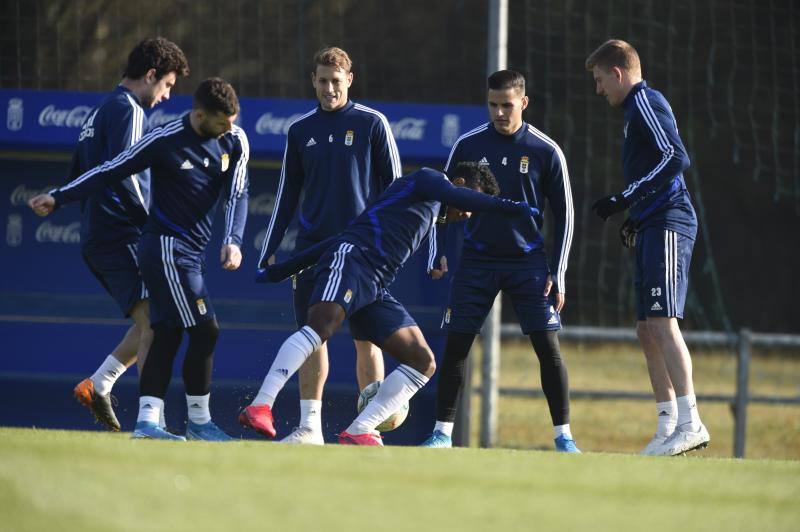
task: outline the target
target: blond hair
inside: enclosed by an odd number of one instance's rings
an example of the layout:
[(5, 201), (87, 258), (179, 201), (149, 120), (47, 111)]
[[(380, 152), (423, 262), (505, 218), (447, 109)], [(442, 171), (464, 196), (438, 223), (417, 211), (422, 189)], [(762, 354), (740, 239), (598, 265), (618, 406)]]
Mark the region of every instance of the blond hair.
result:
[(607, 71), (615, 67), (633, 74), (641, 75), (641, 65), (638, 53), (633, 46), (623, 40), (615, 39), (611, 39), (602, 44), (594, 51), (588, 57), (585, 64), (586, 70), (591, 71), (597, 66)]

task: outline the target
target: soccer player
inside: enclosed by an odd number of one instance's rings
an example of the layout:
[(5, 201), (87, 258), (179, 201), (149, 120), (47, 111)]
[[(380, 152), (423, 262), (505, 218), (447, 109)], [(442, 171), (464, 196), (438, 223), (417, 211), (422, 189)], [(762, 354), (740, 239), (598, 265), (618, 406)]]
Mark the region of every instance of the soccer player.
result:
[[(91, 376), (74, 387), (74, 396), (93, 413), (96, 419), (112, 431), (120, 431), (120, 426), (110, 400), (110, 393), (114, 384), (127, 368), (136, 362), (141, 373), (152, 340), (147, 301), (147, 291), (139, 273), (136, 250), (150, 202), (150, 172), (146, 169), (101, 189), (81, 202), (81, 254), (88, 268), (121, 309), (124, 316), (134, 321), (120, 342)], [(179, 76), (187, 76), (189, 72), (187, 60), (179, 47), (165, 38), (159, 37), (141, 41), (130, 53), (121, 82), (88, 116), (82, 127), (69, 174), (68, 182), (105, 161), (112, 159), (125, 149), (139, 141), (149, 128), (144, 111), (169, 98), (171, 89)], [(163, 415), (160, 424), (164, 426)]]
[[(490, 213), (475, 214), (465, 224), (463, 252), (458, 270), (453, 279), (449, 303), (442, 322), (447, 332), (445, 352), (441, 365), (437, 395), (436, 423), (432, 434), (422, 445), (428, 447), (452, 447), (451, 438), (459, 397), (462, 393), (466, 361), (475, 336), (479, 332), (499, 291), (506, 293), (514, 306), (523, 333), (528, 336), (540, 363), (541, 384), (548, 403), (555, 434), (555, 450), (563, 452), (579, 453), (570, 430), (568, 376), (559, 348), (560, 313), (565, 303), (565, 276), (573, 231), (572, 197), (566, 161), (560, 147), (542, 132), (523, 121), (522, 114), (529, 104), (523, 75), (513, 70), (501, 70), (488, 77), (488, 105), (490, 121), (460, 137), (452, 149), (444, 171), (463, 161), (474, 161), (491, 169), (498, 181), (501, 198), (527, 202), (538, 209), (538, 215), (521, 218), (507, 218)], [(543, 233), (545, 199), (550, 206), (554, 223), (552, 247), (546, 253)], [(440, 258), (432, 276), (439, 279), (446, 269), (446, 262)]]
[(214, 349), (220, 329), (203, 278), (205, 250), (211, 235), (211, 226), (218, 198), (224, 197), (224, 237), (220, 260), (225, 270), (236, 270), (241, 262), (241, 245), (247, 210), (249, 145), (245, 133), (233, 123), (239, 112), (238, 99), (232, 86), (220, 78), (211, 78), (201, 82), (194, 95), (193, 109), (189, 114), (152, 131), (112, 160), (90, 170), (65, 186), (30, 200), (30, 207), (43, 216), (63, 204), (81, 199), (146, 168), (152, 172), (152, 206), (139, 243), (138, 258), (143, 278), (150, 294), (150, 312), (153, 340), (140, 380), (140, 405), (134, 438), (183, 439), (162, 429), (158, 423), (165, 395), (171, 378), (173, 362), (185, 331), (189, 338), (183, 366), (189, 420), (186, 435), (188, 439), (222, 441), (230, 439), (210, 420), (209, 397)]
[(530, 216), (533, 209), (526, 204), (493, 197), (498, 191), (496, 182), (488, 168), (472, 164), (462, 164), (452, 169), (450, 180), (442, 173), (426, 168), (399, 178), (340, 234), (309, 248), (290, 261), (291, 266), (275, 265), (268, 268), (266, 274), (270, 278), (270, 271), (280, 267), (284, 272), (278, 279), (316, 262), (313, 272), (314, 282), (307, 323), (283, 343), (254, 401), (240, 412), (239, 422), (269, 437), (276, 436), (271, 408), (276, 397), (287, 381), (311, 354), (339, 328), (345, 318), (349, 318), (352, 327), (397, 359), (402, 364), (387, 376), (375, 397), (339, 437), (339, 444), (383, 445), (375, 428), (419, 390), (435, 372), (435, 359), (420, 330), (401, 304), (389, 293), (388, 288), (400, 268), (426, 237), (433, 238), (438, 213), (445, 212), (450, 220), (466, 217), (472, 211), (496, 212), (509, 216)]
[[(263, 267), (272, 262), (294, 213), (298, 211), (300, 225), (295, 250), (300, 251), (341, 231), (401, 174), (401, 163), (393, 135), (385, 116), (370, 108), (348, 100), (348, 91), (353, 81), (352, 62), (346, 51), (336, 47), (320, 49), (314, 56), (311, 79), (320, 105), (299, 118), (289, 128), (280, 181), (274, 211), (268, 226), (259, 262)], [(281, 441), (289, 443), (323, 445), (321, 414), (323, 388), (329, 372), (327, 345), (323, 343), (300, 368), (299, 377), (301, 418), (298, 428)], [(368, 341), (363, 333), (351, 327), (357, 355), (357, 379), (360, 388), (385, 377), (381, 351)], [(293, 283), (293, 303), (297, 327), (303, 327), (307, 323), (308, 303), (313, 287), (311, 272), (307, 271), (295, 277)]]
[(708, 445), (710, 437), (698, 414), (693, 386), (691, 357), (676, 320), (683, 317), (691, 256), (697, 230), (697, 221), (683, 175), (690, 162), (678, 132), (676, 121), (669, 104), (661, 93), (649, 87), (642, 77), (640, 59), (632, 45), (620, 40), (609, 40), (596, 49), (586, 60), (586, 69), (592, 73), (598, 95), (604, 96), (612, 107), (621, 107), (624, 113), (623, 170), (626, 186), (623, 191), (597, 200), (592, 207), (595, 213), (604, 220), (616, 213), (628, 210), (629, 217), (621, 227), (620, 236), (625, 247), (635, 247), (635, 288), (637, 307), (637, 334), (644, 352), (655, 397), (658, 419), (657, 432), (641, 453), (647, 455), (675, 455)]

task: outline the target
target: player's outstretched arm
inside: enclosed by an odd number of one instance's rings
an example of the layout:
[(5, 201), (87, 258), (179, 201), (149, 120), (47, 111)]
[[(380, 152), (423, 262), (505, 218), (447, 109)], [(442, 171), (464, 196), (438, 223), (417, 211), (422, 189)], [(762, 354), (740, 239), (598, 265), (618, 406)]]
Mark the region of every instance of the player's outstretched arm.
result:
[(462, 187), (456, 187), (442, 174), (431, 172), (418, 178), (418, 190), (425, 197), (432, 200), (439, 201), (445, 205), (467, 212), (490, 212), (502, 214), (509, 217), (526, 216), (534, 216), (539, 214), (539, 210), (525, 203), (492, 196)]
[(144, 137), (137, 143), (122, 152), (113, 159), (91, 169), (81, 175), (72, 181), (50, 192), (55, 201), (56, 208), (62, 204), (83, 199), (101, 190), (107, 186), (120, 181), (133, 174), (138, 173), (150, 167), (160, 146), (158, 141), (163, 137), (167, 136), (179, 130), (177, 125), (169, 125), (162, 128), (158, 128)]

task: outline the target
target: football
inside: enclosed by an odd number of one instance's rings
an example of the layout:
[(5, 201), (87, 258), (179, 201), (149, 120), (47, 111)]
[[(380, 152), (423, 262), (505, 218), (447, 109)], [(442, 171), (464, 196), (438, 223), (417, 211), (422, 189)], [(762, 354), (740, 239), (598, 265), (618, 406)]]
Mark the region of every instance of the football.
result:
[[(409, 403), (405, 402), (399, 409), (376, 427), (377, 431), (384, 432), (393, 430), (400, 426), (406, 419), (409, 411)], [(357, 404), (357, 410), (359, 414), (362, 411), (378, 392), (380, 386), (383, 381), (375, 381), (364, 388), (359, 394)]]

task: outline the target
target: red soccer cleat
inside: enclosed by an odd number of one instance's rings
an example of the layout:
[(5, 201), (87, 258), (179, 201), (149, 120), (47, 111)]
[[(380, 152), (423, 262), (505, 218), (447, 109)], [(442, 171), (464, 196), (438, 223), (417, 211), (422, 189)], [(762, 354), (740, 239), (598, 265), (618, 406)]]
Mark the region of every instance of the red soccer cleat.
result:
[(269, 438), (274, 438), (276, 434), (273, 415), (269, 406), (265, 404), (263, 405), (251, 405), (244, 408), (239, 415), (238, 420), (241, 425), (252, 428), (257, 432)]
[(339, 436), (338, 443), (344, 445), (378, 446), (383, 446), (382, 437), (379, 435), (369, 433), (359, 434), (350, 434), (346, 432), (342, 432)]

